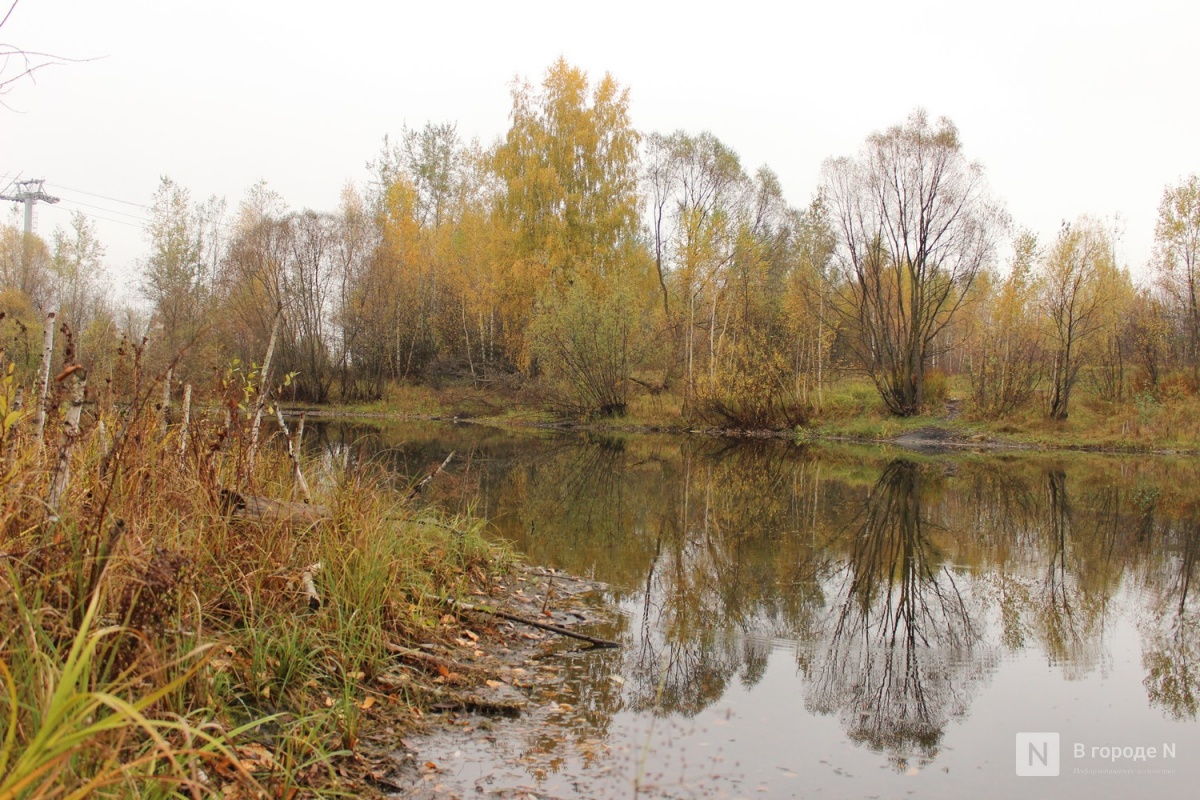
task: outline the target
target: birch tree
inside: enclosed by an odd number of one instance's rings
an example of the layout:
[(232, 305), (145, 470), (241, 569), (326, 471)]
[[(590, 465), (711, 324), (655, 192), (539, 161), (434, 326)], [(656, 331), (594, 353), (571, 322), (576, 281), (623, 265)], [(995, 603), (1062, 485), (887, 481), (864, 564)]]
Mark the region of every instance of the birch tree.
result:
[(1116, 271), (1112, 244), (1107, 232), (1098, 222), (1084, 217), (1074, 224), (1064, 224), (1047, 258), (1044, 274), (1041, 306), (1049, 324), (1053, 349), (1048, 404), (1049, 415), (1055, 420), (1065, 420), (1069, 413), (1069, 402), (1090, 344), (1105, 322), (1105, 285)]
[(1161, 286), (1165, 289), (1185, 345), (1185, 358), (1195, 374), (1200, 374), (1200, 176), (1192, 175), (1177, 185), (1166, 188), (1160, 204), (1156, 226), (1152, 265)]

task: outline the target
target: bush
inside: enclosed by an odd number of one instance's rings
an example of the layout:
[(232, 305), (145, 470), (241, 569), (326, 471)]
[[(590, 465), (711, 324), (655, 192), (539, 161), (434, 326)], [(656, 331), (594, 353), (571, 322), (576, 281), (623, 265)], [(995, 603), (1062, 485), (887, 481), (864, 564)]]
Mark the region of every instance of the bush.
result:
[(945, 373), (939, 369), (930, 369), (925, 372), (924, 383), (924, 402), (929, 409), (939, 409), (945, 405), (947, 397), (947, 379)]
[(785, 355), (770, 347), (764, 335), (756, 330), (730, 341), (715, 371), (704, 375), (697, 389), (696, 413), (705, 421), (718, 426), (742, 430), (782, 429), (804, 424), (811, 417), (811, 409), (799, 402)]
[(589, 417), (623, 416), (627, 410), (631, 368), (638, 358), (648, 321), (648, 313), (638, 313), (638, 303), (627, 287), (591, 286), (580, 278), (564, 294), (549, 301), (540, 309), (532, 324), (532, 351), (544, 376), (549, 401), (566, 413)]

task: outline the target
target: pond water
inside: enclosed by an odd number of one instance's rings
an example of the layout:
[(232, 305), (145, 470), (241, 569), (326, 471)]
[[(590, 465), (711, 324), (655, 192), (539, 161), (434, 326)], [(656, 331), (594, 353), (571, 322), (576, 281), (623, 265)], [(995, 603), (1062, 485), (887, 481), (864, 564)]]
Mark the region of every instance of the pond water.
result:
[(937, 453), (691, 437), (608, 437), (427, 423), (383, 427), (327, 426), (311, 441), (335, 458), (369, 459), (385, 466), (402, 486), (457, 450), (450, 469), (431, 485), (430, 501), (488, 518), (492, 535), (510, 541), (529, 561), (602, 580), (621, 614), (596, 634), (623, 642), (621, 650), (558, 654), (563, 682), (539, 691), (548, 706), (537, 718), (433, 742), (447, 783), (472, 796), (605, 797), (1056, 798), (1195, 797), (1200, 770), (1200, 595), (1193, 584), (1200, 555), (1200, 464), (1187, 459), (996, 453)]

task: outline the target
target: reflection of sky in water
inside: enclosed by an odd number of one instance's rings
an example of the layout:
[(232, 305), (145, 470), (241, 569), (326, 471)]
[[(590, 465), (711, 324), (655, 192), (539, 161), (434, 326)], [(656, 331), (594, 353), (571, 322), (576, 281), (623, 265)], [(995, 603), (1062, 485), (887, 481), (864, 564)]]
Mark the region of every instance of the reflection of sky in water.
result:
[[(498, 730), (494, 745), (470, 736), (435, 744), (433, 757), (468, 787), (478, 779), (484, 791), (527, 785), (556, 796), (628, 796), (635, 779), (653, 796), (956, 797), (1192, 797), (1200, 732), (1195, 722), (1200, 608), (1190, 581), (1200, 545), (1186, 492), (1198, 479), (1189, 466), (1158, 460), (942, 458), (914, 463), (885, 458), (874, 451), (813, 451), (771, 442), (736, 448), (706, 440), (535, 438), (468, 427), (426, 428), (394, 435), (409, 442), (385, 453), (394, 470), (415, 476), (452, 448), (472, 459), (430, 499), (454, 507), (471, 502), (532, 560), (609, 580), (624, 614), (606, 633), (627, 642), (621, 652), (560, 658), (571, 679), (545, 698), (568, 706)], [(1013, 737), (1019, 731), (1058, 731), (1063, 745), (1060, 778), (1016, 778)], [(1177, 759), (1114, 763), (1072, 757), (1075, 742), (1091, 747), (1176, 745)], [(1072, 775), (1076, 768), (1177, 769), (1174, 775)]]

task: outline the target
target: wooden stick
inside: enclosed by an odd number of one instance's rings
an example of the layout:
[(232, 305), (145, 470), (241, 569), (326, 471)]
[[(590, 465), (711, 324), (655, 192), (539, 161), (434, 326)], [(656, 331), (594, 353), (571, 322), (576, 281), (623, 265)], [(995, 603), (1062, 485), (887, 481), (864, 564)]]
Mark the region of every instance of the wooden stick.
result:
[(572, 638), (588, 642), (596, 647), (605, 648), (615, 648), (621, 646), (617, 642), (587, 635), (555, 625), (534, 620), (489, 607), (458, 601), (450, 597), (443, 598), (432, 595), (426, 595), (427, 598), (441, 602), (462, 610), (491, 615)]
[(454, 456), (457, 451), (451, 451), (437, 469), (433, 471), (417, 484), (413, 487), (408, 496), (408, 499), (412, 499), (428, 484), (439, 474), (444, 470)]
[(161, 430), (165, 433), (168, 426), (170, 414), (169, 414), (171, 395), (171, 384), (173, 376), (173, 366), (169, 366), (166, 372), (165, 378), (162, 389), (162, 397), (159, 410)]
[(235, 518), (267, 523), (282, 522), (293, 524), (313, 525), (331, 520), (333, 515), (328, 507), (299, 502), (279, 501), (263, 497), (242, 494), (229, 489), (222, 488), (218, 492), (223, 512)]

